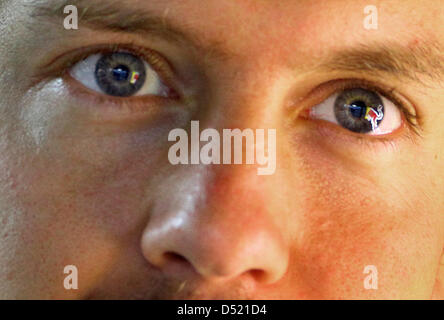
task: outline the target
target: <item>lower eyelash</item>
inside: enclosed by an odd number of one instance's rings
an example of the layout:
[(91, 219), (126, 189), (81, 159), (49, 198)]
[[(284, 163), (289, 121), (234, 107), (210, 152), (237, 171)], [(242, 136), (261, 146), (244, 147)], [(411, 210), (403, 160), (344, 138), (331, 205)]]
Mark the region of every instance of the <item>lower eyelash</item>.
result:
[(171, 103), (171, 99), (159, 96), (136, 96), (123, 98), (105, 95), (96, 92), (86, 87), (79, 83), (67, 73), (63, 78), (67, 85), (67, 87), (70, 92), (71, 96), (81, 100), (86, 100), (85, 104), (94, 106), (98, 113), (103, 113), (104, 117), (110, 114), (114, 114), (122, 116), (126, 114), (136, 116), (142, 114), (152, 114), (154, 110), (158, 110), (160, 108), (164, 108), (167, 104)]
[(57, 57), (45, 66), (41, 67), (39, 75), (35, 77), (36, 81), (52, 77), (64, 77), (74, 65), (94, 54), (108, 54), (118, 52), (128, 52), (146, 61), (159, 75), (164, 84), (171, 88), (177, 97), (180, 91), (177, 85), (177, 76), (171, 64), (156, 51), (130, 43), (126, 43), (124, 44), (104, 44), (76, 49)]
[[(350, 133), (345, 129), (341, 128), (336, 125), (326, 121), (312, 121), (312, 125), (316, 127), (314, 128), (322, 141), (327, 143), (330, 145), (334, 145), (339, 143), (339, 146), (350, 145), (350, 148), (356, 148), (376, 153), (381, 152), (381, 146), (385, 151), (392, 152), (398, 152), (401, 141), (409, 141), (414, 143), (417, 142), (410, 130), (403, 130), (401, 128), (392, 134), (381, 136), (371, 136), (354, 133)], [(320, 123), (325, 122), (327, 123)]]
[[(316, 95), (318, 100), (314, 105), (316, 105), (335, 93), (355, 88), (362, 88), (376, 93), (392, 101), (399, 109), (403, 117), (403, 122), (406, 122), (408, 126), (417, 136), (421, 136), (420, 117), (415, 113), (411, 112), (404, 102), (396, 95), (397, 91), (395, 87), (388, 87), (381, 85), (377, 85), (369, 81), (361, 79), (337, 79), (326, 82), (315, 88), (309, 95)], [(308, 110), (313, 107), (311, 105)]]
[(416, 134), (419, 129), (418, 124), (418, 118), (416, 114), (411, 113), (407, 107), (406, 107), (404, 102), (403, 102), (393, 93), (397, 91), (395, 87), (389, 88), (381, 88), (372, 84), (365, 82), (360, 81), (360, 85), (365, 87), (364, 89), (376, 92), (378, 94), (390, 100), (399, 108), (405, 119), (410, 126)]

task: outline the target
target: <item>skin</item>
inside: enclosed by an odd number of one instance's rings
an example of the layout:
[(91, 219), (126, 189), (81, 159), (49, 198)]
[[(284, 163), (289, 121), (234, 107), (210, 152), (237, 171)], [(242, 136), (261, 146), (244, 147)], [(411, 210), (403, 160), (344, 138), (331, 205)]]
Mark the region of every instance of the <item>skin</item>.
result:
[[(444, 39), (442, 24), (443, 3), (439, 1), (373, 1), (379, 10), (379, 29), (370, 32), (362, 27), (364, 1), (253, 1), (185, 0), (142, 1), (120, 0), (126, 5), (150, 10), (160, 16), (165, 15), (197, 37), (203, 45), (215, 44), (231, 54), (226, 57), (154, 36), (126, 35), (83, 27), (73, 32), (29, 17), (30, 9), (21, 0), (0, 3), (0, 172), (0, 298), (7, 299), (117, 299), (121, 298), (152, 299), (443, 299), (444, 201), (444, 138), (443, 87), (440, 79), (415, 81), (393, 76), (376, 77), (364, 72), (311, 72), (302, 68), (332, 50), (363, 43), (395, 41), (403, 46), (421, 46), (428, 40)], [(124, 40), (161, 52), (173, 66), (187, 103), (171, 102), (161, 105), (149, 98), (106, 100), (86, 89), (69, 76), (58, 74), (55, 59), (73, 50), (106, 43), (114, 43)], [(396, 91), (412, 104), (421, 119), (420, 137), (409, 126), (383, 140), (353, 135), (331, 123), (300, 119), (301, 112), (332, 95), (332, 88), (319, 101), (309, 95), (313, 88), (334, 79), (356, 78), (396, 86)], [(200, 120), (200, 128), (273, 128), (277, 130), (277, 167), (274, 176), (257, 176), (257, 165), (173, 166), (167, 162), (169, 130), (188, 127), (191, 120)], [(79, 290), (64, 290), (65, 265), (75, 265), (79, 272)], [(363, 269), (370, 264), (378, 269), (378, 290), (365, 290)]]

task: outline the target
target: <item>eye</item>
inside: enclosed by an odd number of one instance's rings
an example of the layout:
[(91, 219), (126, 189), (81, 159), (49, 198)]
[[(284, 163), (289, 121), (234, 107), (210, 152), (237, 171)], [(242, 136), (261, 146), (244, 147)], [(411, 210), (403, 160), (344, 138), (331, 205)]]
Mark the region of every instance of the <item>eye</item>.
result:
[(72, 77), (88, 88), (106, 95), (121, 97), (125, 97), (147, 95), (152, 95), (168, 97), (168, 87), (162, 81), (158, 74), (147, 62), (133, 54), (126, 52), (114, 52), (105, 54), (94, 54), (79, 62), (71, 68), (70, 73)]
[(388, 134), (394, 131), (400, 127), (402, 123), (401, 111), (395, 104), (388, 99), (375, 92), (361, 88), (353, 88), (344, 90), (331, 96), (311, 109), (309, 117), (313, 119), (317, 119), (329, 121), (353, 132), (374, 135), (379, 135)]

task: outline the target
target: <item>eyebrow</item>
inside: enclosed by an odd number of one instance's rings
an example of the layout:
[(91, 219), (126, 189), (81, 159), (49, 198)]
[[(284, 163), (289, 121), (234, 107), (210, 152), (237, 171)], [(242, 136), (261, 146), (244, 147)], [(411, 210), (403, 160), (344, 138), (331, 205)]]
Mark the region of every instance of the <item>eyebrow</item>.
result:
[(444, 82), (444, 61), (442, 45), (436, 42), (426, 41), (421, 41), (419, 45), (408, 47), (395, 42), (362, 44), (355, 45), (351, 48), (340, 49), (327, 55), (317, 66), (318, 70), (333, 71), (339, 71), (364, 72), (376, 76), (383, 74), (394, 76), (402, 77), (413, 81), (422, 82), (425, 78), (439, 82)]
[(199, 37), (183, 31), (181, 27), (173, 24), (168, 17), (168, 7), (161, 16), (136, 5), (136, 1), (131, 5), (123, 4), (118, 0), (58, 0), (54, 1), (42, 0), (33, 0), (29, 5), (32, 9), (31, 17), (37, 19), (47, 19), (44, 21), (59, 21), (56, 19), (63, 19), (67, 16), (63, 11), (64, 7), (68, 5), (74, 5), (78, 8), (79, 22), (79, 29), (82, 25), (98, 30), (111, 31), (129, 34), (139, 34), (143, 36), (150, 35), (181, 44), (191, 46), (209, 55), (215, 56), (221, 59), (235, 55), (226, 49), (217, 41), (206, 43)]
[[(34, 0), (28, 5), (32, 7), (32, 17), (36, 18), (63, 19), (67, 15), (63, 13), (63, 8), (68, 5), (74, 5), (78, 8), (79, 22), (98, 30), (102, 30), (145, 35), (153, 35), (172, 41), (193, 46), (199, 51), (204, 52), (206, 56), (214, 56), (220, 59), (226, 59), (236, 55), (217, 41), (205, 42), (200, 38), (184, 31), (180, 27), (174, 25), (167, 17), (169, 10), (165, 10), (163, 16), (156, 15), (137, 6), (124, 5), (118, 0), (60, 0), (56, 1), (40, 0)], [(418, 41), (417, 45), (409, 47), (396, 43), (380, 44), (382, 43), (359, 44), (349, 48), (343, 48), (330, 52), (316, 62), (298, 68), (312, 70), (333, 72), (338, 71), (364, 72), (376, 76), (386, 75), (399, 77), (418, 82), (423, 82), (423, 77), (439, 82), (444, 82), (444, 68), (443, 45), (437, 42)]]

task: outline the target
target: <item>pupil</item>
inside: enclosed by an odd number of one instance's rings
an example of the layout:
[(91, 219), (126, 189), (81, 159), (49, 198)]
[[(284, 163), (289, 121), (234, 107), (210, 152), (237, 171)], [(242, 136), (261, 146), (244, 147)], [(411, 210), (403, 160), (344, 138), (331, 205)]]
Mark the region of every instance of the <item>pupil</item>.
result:
[(95, 72), (96, 82), (103, 92), (108, 95), (122, 97), (128, 97), (134, 95), (137, 91), (141, 89), (145, 82), (146, 78), (146, 72), (143, 60), (131, 54), (122, 52), (117, 52), (105, 55), (104, 55), (98, 60)]
[[(334, 108), (334, 114), (340, 126), (353, 132), (360, 133), (368, 133), (373, 131), (375, 126), (382, 120), (384, 109), (382, 100), (378, 93), (361, 88), (354, 88), (352, 89), (348, 89), (339, 94), (335, 101)], [(382, 108), (378, 109), (373, 110), (368, 108), (373, 106)]]
[(349, 109), (352, 116), (356, 118), (361, 118), (364, 116), (366, 108), (366, 106), (365, 102), (358, 100), (359, 101), (354, 101), (351, 105), (350, 103)]
[(118, 65), (120, 66), (115, 67), (112, 71), (113, 76), (116, 81), (124, 81), (128, 80), (129, 72), (129, 68), (123, 65)]

